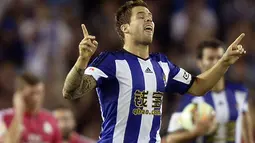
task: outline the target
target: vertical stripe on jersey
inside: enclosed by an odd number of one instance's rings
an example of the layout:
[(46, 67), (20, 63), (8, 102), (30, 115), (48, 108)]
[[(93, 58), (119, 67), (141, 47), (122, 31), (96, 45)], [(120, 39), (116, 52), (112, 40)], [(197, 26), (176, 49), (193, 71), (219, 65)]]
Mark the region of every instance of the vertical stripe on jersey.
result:
[(115, 61), (116, 67), (116, 78), (118, 79), (119, 83), (119, 94), (117, 108), (117, 117), (114, 131), (113, 140), (112, 142), (115, 143), (121, 143), (124, 141), (125, 131), (127, 124), (128, 116), (130, 111), (129, 110), (131, 100), (132, 92), (130, 89), (132, 89), (132, 77), (130, 69), (128, 63), (125, 61), (127, 60), (117, 60)]
[[(138, 60), (142, 69), (143, 73), (145, 87), (145, 91), (148, 91), (147, 100), (147, 107), (142, 108), (145, 110), (149, 110), (150, 114), (152, 112), (153, 108), (152, 106), (153, 100), (152, 96), (154, 91), (157, 91), (156, 86), (157, 88), (157, 82), (155, 74), (155, 72), (151, 63), (150, 60), (146, 60), (146, 61), (139, 59)], [(149, 115), (143, 114), (142, 117), (140, 129), (138, 140), (140, 142), (149, 142), (150, 140), (150, 132), (152, 125), (154, 115)], [(150, 69), (151, 72), (146, 72), (147, 69)]]
[[(124, 143), (137, 142), (139, 133), (140, 131), (141, 117), (143, 116), (139, 115), (134, 115), (132, 111), (137, 108), (136, 107), (134, 101), (134, 94), (136, 90), (144, 91), (145, 87), (144, 85), (145, 85), (144, 81), (143, 72), (137, 58), (131, 57), (133, 58), (128, 58), (127, 60), (130, 70), (132, 77), (131, 76), (132, 82), (132, 88), (133, 86), (131, 93), (132, 93), (129, 98), (131, 98), (131, 101), (129, 105), (128, 103), (129, 109), (129, 113), (126, 128), (124, 138)], [(126, 71), (122, 69), (125, 73)], [(137, 89), (133, 88), (136, 87)]]
[(238, 105), (236, 101), (236, 97), (234, 92), (229, 90), (228, 88), (226, 91), (225, 89), (226, 93), (226, 97), (228, 102), (229, 114), (229, 119), (227, 120), (232, 121), (236, 121), (238, 114), (237, 110), (238, 106), (237, 108)]
[(216, 117), (218, 122), (219, 120), (221, 123), (219, 125), (218, 131), (216, 136), (218, 137), (216, 138), (223, 139), (217, 142), (218, 143), (225, 143), (224, 139), (226, 138), (226, 131), (225, 124), (228, 122), (229, 118), (229, 107), (228, 102), (226, 96), (226, 92), (224, 91), (221, 92), (217, 93), (212, 93), (212, 97), (215, 105)]
[(235, 95), (238, 108), (238, 113), (239, 115), (236, 121), (235, 137), (235, 142), (237, 143), (241, 143), (242, 137), (242, 124), (243, 116), (242, 111), (243, 113), (242, 109), (244, 105), (245, 101), (246, 96), (247, 98), (247, 93), (245, 92), (239, 91), (235, 91)]
[(213, 100), (212, 96), (212, 92), (208, 92), (205, 97), (204, 95), (203, 97), (205, 102), (212, 106), (214, 109), (215, 111), (215, 106), (216, 106)]
[[(203, 96), (205, 102), (212, 106), (215, 111), (216, 111), (215, 106), (216, 106), (213, 100), (212, 96), (212, 92), (208, 92), (205, 96)], [(199, 142), (197, 140), (197, 143), (201, 143), (202, 143), (201, 140), (203, 141), (203, 143), (207, 143), (205, 142), (209, 139), (208, 138), (207, 136), (203, 136), (202, 139), (201, 138)]]
[[(159, 133), (161, 124), (161, 116), (154, 116), (151, 129), (150, 134), (150, 140), (149, 142), (151, 143), (160, 142), (160, 137)], [(154, 61), (151, 61), (153, 66), (154, 71), (156, 76), (157, 82), (157, 90), (155, 91), (164, 91), (164, 89), (160, 89), (164, 87), (164, 79), (163, 79), (166, 74), (165, 75), (164, 70), (161, 65), (161, 68), (158, 63)], [(168, 67), (167, 63), (165, 63), (165, 67), (163, 62), (163, 68), (164, 66), (165, 68), (165, 72), (168, 72), (166, 71)], [(160, 111), (162, 115), (162, 106), (161, 104), (161, 108)], [(168, 71), (169, 73), (169, 68)], [(161, 64), (162, 66), (162, 63)], [(163, 101), (163, 98), (162, 99)]]
[(242, 91), (235, 91), (235, 96), (237, 104), (238, 109), (237, 107), (238, 111), (242, 111), (241, 110), (245, 102), (246, 96), (247, 98), (247, 93)]
[(166, 77), (166, 79), (164, 80), (168, 81), (168, 77), (169, 75), (170, 69), (168, 65), (168, 63), (165, 63), (160, 61), (159, 64), (163, 70), (164, 73)]

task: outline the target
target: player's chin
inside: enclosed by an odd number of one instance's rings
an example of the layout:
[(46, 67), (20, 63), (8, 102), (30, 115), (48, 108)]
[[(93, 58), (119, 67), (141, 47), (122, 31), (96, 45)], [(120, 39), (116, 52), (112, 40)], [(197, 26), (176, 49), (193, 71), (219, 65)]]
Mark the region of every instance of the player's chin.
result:
[(143, 40), (143, 44), (146, 45), (148, 45), (152, 43), (153, 39), (153, 37), (151, 37), (145, 36)]
[(143, 45), (150, 45), (152, 43), (152, 39), (151, 41), (147, 40), (145, 40), (141, 42)]

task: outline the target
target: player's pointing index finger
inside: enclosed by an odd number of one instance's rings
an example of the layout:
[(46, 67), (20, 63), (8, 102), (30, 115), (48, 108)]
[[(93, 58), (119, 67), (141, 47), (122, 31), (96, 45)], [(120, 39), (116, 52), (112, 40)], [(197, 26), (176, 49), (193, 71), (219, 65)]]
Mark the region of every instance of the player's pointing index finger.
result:
[(234, 45), (238, 45), (241, 41), (245, 35), (243, 32), (231, 45), (231, 46)]
[(81, 25), (84, 37), (87, 37), (89, 35), (85, 25), (83, 24)]

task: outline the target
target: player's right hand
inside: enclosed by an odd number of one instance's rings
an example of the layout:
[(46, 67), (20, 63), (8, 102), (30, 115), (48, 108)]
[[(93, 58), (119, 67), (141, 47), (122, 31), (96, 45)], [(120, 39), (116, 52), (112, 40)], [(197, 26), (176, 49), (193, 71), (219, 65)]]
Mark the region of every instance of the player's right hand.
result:
[(243, 32), (227, 49), (223, 56), (222, 55), (221, 61), (222, 61), (229, 66), (235, 63), (239, 58), (245, 54), (246, 54), (246, 51), (245, 50), (240, 43), (243, 38), (245, 35)]
[(95, 36), (89, 35), (89, 34), (84, 24), (81, 25), (84, 37), (84, 39), (80, 42), (79, 47), (79, 57), (81, 57), (83, 59), (89, 60), (90, 58), (95, 52), (98, 46), (98, 42), (95, 40)]
[(205, 119), (199, 119), (195, 120), (195, 126), (194, 131), (197, 136), (203, 136), (207, 134), (208, 133), (213, 133), (217, 128), (217, 124), (215, 115), (214, 114)]

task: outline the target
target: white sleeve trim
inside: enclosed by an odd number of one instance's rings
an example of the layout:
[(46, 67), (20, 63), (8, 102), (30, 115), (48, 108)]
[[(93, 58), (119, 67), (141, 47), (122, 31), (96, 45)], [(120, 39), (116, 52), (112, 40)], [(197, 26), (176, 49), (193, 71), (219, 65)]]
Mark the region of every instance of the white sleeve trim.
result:
[(180, 122), (181, 114), (181, 112), (176, 112), (172, 114), (169, 124), (168, 128), (168, 132), (173, 132), (183, 129), (183, 128)]
[(94, 79), (97, 80), (101, 77), (108, 78), (108, 77), (104, 72), (99, 69), (95, 67), (89, 67), (85, 70), (85, 74), (93, 76)]
[(192, 79), (192, 78), (191, 74), (190, 74), (183, 69), (181, 67), (180, 70), (177, 74), (178, 75), (174, 75), (176, 76), (173, 78), (175, 80), (183, 83), (189, 85)]

